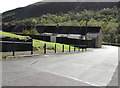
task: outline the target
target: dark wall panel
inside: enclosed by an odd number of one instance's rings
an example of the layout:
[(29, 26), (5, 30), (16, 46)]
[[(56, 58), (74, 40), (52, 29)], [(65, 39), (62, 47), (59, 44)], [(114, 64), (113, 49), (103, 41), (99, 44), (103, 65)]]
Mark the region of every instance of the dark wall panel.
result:
[(50, 36), (38, 35), (25, 34), (19, 34), (17, 35), (29, 36), (33, 39), (35, 39), (45, 41), (50, 42)]
[(83, 48), (94, 48), (92, 44), (92, 40), (84, 40), (74, 39), (63, 37), (57, 37), (56, 42), (59, 43), (66, 44), (78, 47)]
[[(33, 46), (32, 46), (32, 39), (26, 40), (25, 42), (24, 40), (20, 40), (15, 38), (15, 37), (14, 40), (11, 39), (10, 38), (2, 38), (2, 40), (3, 42), (1, 43), (2, 44), (2, 52), (10, 52), (14, 50), (14, 51), (31, 51), (33, 49)], [(19, 42), (19, 43), (13, 43), (13, 41), (15, 42)], [(21, 42), (21, 43), (20, 42)], [(28, 44), (29, 43), (29, 44)]]

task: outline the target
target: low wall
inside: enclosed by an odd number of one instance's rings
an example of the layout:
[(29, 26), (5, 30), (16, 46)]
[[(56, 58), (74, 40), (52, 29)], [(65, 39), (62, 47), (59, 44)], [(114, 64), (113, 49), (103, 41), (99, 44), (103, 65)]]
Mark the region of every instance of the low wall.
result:
[(35, 39), (45, 41), (50, 42), (50, 36), (38, 35), (25, 34), (19, 34), (17, 35), (29, 36), (33, 39)]
[[(79, 46), (81, 48), (95, 48), (94, 41), (92, 40), (83, 40), (75, 39), (64, 37), (56, 37), (56, 43), (67, 44), (68, 45), (72, 45), (78, 47)], [(50, 40), (51, 36), (39, 35), (23, 34), (18, 34), (21, 35), (26, 36), (30, 36), (31, 38), (45, 41), (50, 42), (51, 38)], [(87, 46), (82, 46), (85, 45)]]
[(59, 43), (71, 45), (82, 48), (94, 48), (92, 44), (92, 40), (85, 40), (73, 39), (65, 37), (57, 37), (56, 40), (57, 43)]

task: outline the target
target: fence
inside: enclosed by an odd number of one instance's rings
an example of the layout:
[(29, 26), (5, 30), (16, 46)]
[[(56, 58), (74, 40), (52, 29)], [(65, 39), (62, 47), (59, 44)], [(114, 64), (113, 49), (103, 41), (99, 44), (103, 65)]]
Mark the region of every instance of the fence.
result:
[[(0, 41), (2, 44), (2, 52), (12, 52), (12, 55), (15, 56), (16, 54), (16, 52), (21, 51), (30, 51), (29, 55), (30, 53), (31, 55), (35, 53), (35, 52), (39, 53), (42, 52), (42, 54), (53, 53), (59, 53), (62, 52), (60, 53), (69, 52), (74, 52), (78, 51), (78, 53), (81, 49), (81, 51), (86, 50), (86, 46), (85, 46), (81, 48), (80, 49), (81, 46), (70, 45), (58, 44), (54, 44), (42, 43), (38, 43), (24, 42), (9, 41)], [(37, 45), (39, 49), (38, 51), (38, 49), (36, 50), (33, 46), (33, 44)], [(6, 49), (7, 48), (9, 49)], [(25, 55), (25, 52), (24, 53)]]

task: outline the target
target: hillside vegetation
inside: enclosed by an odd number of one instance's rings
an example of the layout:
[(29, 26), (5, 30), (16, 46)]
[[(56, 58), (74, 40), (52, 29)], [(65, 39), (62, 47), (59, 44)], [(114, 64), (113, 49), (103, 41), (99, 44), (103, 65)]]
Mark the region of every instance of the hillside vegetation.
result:
[[(103, 41), (109, 43), (120, 43), (120, 20), (119, 22), (120, 17), (119, 8), (115, 7), (119, 4), (117, 3), (94, 3), (74, 3), (70, 2), (72, 3), (36, 3), (23, 8), (18, 9), (4, 13), (3, 14), (3, 25), (26, 25), (31, 26), (31, 28), (27, 28), (24, 32), (25, 33), (32, 33), (31, 30), (34, 27), (32, 26), (39, 25), (43, 26), (46, 25), (54, 25), (71, 26), (86, 26), (86, 22), (87, 24), (87, 26), (101, 26), (103, 31)], [(9, 19), (10, 17), (12, 21), (7, 21), (4, 19)], [(16, 14), (20, 13), (19, 18)], [(35, 33), (39, 33), (38, 32), (34, 30), (33, 32)], [(14, 12), (14, 16), (13, 14)], [(23, 15), (24, 13), (24, 17)], [(28, 15), (29, 13), (29, 17)], [(24, 12), (25, 11), (27, 12)]]
[(97, 10), (105, 8), (111, 8), (118, 5), (118, 3), (116, 2), (43, 2), (45, 3), (41, 2), (36, 2), (38, 3), (35, 3), (25, 7), (19, 8), (12, 10), (2, 13), (3, 18), (3, 22), (8, 22), (17, 20), (21, 20), (29, 18), (38, 17), (43, 15), (44, 14), (53, 14), (68, 13), (66, 12), (71, 11), (78, 12), (84, 10), (82, 9), (93, 10)]

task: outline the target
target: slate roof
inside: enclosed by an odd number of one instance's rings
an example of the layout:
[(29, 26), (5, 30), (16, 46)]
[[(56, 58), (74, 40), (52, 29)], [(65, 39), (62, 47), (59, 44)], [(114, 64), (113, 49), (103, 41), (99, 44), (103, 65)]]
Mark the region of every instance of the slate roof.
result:
[[(93, 27), (89, 26), (88, 27), (82, 26), (36, 26), (36, 30), (37, 29), (39, 33), (50, 33), (65, 34), (77, 34), (81, 35), (79, 34), (84, 35), (87, 33), (99, 33), (101, 29), (101, 27), (98, 27), (94, 26), (96, 27), (92, 26)], [(3, 26), (2, 29), (3, 31), (10, 32), (22, 32), (22, 30), (23, 30), (25, 26)]]

